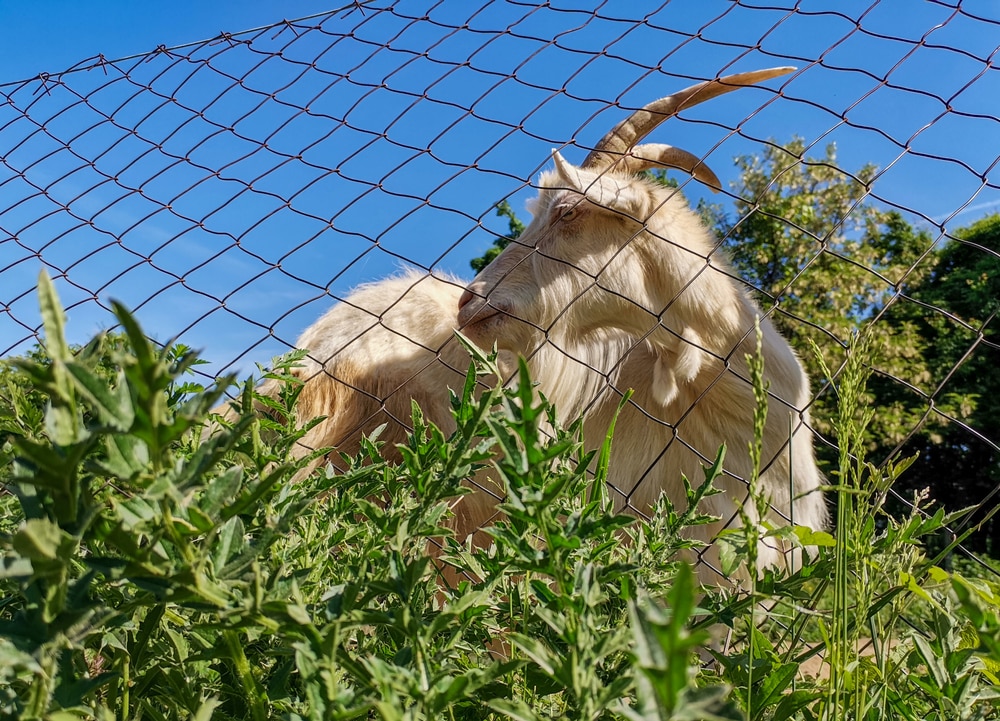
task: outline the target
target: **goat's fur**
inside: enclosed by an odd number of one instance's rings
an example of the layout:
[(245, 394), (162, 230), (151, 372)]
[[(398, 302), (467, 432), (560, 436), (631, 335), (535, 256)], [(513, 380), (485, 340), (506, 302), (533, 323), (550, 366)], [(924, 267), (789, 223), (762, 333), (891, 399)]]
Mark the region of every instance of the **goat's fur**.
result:
[[(685, 504), (681, 473), (696, 483), (722, 443), (728, 446), (721, 494), (707, 499), (703, 509), (722, 520), (699, 530), (707, 543), (725, 525), (739, 524), (737, 506), (744, 502), (751, 518), (758, 520), (747, 492), (752, 469), (748, 446), (753, 437), (754, 396), (744, 356), (756, 352), (755, 324), (759, 321), (765, 378), (769, 385), (769, 410), (764, 433), (760, 490), (770, 499), (769, 523), (826, 527), (827, 510), (819, 488), (823, 481), (814, 459), (808, 411), (810, 400), (808, 377), (793, 350), (749, 297), (678, 190), (612, 169), (593, 171), (572, 166), (555, 153), (556, 169), (542, 175), (530, 226), (468, 285), (459, 316), (465, 334), (483, 346), (493, 345), (528, 356), (536, 382), (561, 412), (584, 412), (589, 444), (599, 443), (625, 388), (635, 388), (636, 394), (617, 422), (609, 476), (620, 506), (646, 513), (662, 491), (676, 504)], [(778, 544), (763, 543), (759, 552), (759, 568), (796, 564)], [(710, 581), (718, 553), (710, 548), (700, 573)]]
[[(720, 530), (736, 521), (738, 504), (746, 502), (751, 466), (747, 445), (752, 438), (754, 399), (744, 355), (755, 352), (755, 323), (761, 314), (714, 248), (710, 236), (678, 192), (634, 176), (588, 173), (563, 163), (542, 177), (530, 227), (461, 293), (461, 280), (412, 272), (359, 287), (306, 330), (296, 345), (310, 352), (296, 373), (305, 384), (297, 408), (299, 423), (325, 416), (302, 440), (302, 453), (321, 447), (353, 455), (362, 436), (383, 424), (386, 457), (398, 460), (395, 444), (406, 441), (412, 399), (421, 405), (426, 417), (448, 433), (454, 429), (446, 388), (460, 388), (470, 357), (453, 336), (457, 326), (478, 343), (525, 355), (537, 383), (567, 422), (583, 413), (588, 446), (599, 446), (625, 389), (636, 392), (618, 420), (608, 478), (619, 507), (645, 514), (664, 491), (677, 506), (685, 504), (681, 473), (696, 484), (722, 444), (728, 448), (721, 494), (705, 499), (701, 510), (721, 520), (698, 528), (699, 538), (709, 544)], [(828, 520), (808, 427), (809, 381), (793, 350), (765, 317), (759, 321), (770, 400), (760, 485), (772, 505), (769, 522), (824, 528)], [(499, 489), (482, 473), (471, 482), (480, 488), (456, 506), (455, 531), (461, 538), (473, 533), (494, 515)], [(794, 566), (798, 559), (778, 544), (767, 543), (759, 548), (759, 567)], [(718, 582), (718, 552), (711, 544), (701, 556), (700, 575), (705, 582)], [(260, 390), (274, 394), (278, 382), (269, 380)]]
[[(362, 435), (383, 424), (387, 424), (380, 437), (391, 460), (397, 460), (396, 444), (403, 443), (410, 428), (412, 399), (422, 407), (448, 406), (447, 388), (462, 388), (470, 357), (454, 337), (454, 324), (440, 320), (455, 317), (455, 301), (462, 281), (412, 272), (358, 287), (342, 302), (335, 305), (303, 333), (295, 345), (309, 353), (294, 373), (305, 383), (300, 399), (300, 412), (311, 416), (326, 415), (326, 419), (316, 426), (304, 441), (310, 447), (330, 446), (352, 455), (357, 452)], [(447, 434), (454, 429), (454, 420), (449, 415), (433, 418)]]

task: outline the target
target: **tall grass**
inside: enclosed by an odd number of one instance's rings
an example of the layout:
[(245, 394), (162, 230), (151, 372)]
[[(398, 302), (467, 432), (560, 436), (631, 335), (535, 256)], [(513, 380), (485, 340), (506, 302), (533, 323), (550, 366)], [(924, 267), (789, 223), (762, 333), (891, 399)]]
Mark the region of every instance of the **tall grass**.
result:
[[(151, 345), (126, 309), (114, 307), (123, 331), (74, 350), (64, 343), (63, 314), (48, 278), (41, 277), (39, 291), (46, 336), (43, 348), (0, 369), (0, 713), (22, 719), (187, 719), (987, 719), (999, 717), (1000, 619), (996, 580), (945, 572), (924, 554), (922, 541), (952, 520), (930, 508), (896, 520), (882, 510), (887, 491), (906, 463), (876, 469), (863, 454), (865, 346), (859, 341), (838, 381), (840, 468), (832, 474), (830, 495), (837, 503), (836, 535), (746, 524), (727, 538), (727, 565), (751, 564), (757, 536), (768, 533), (819, 551), (792, 577), (767, 571), (747, 589), (699, 589), (685, 559), (692, 544), (683, 529), (714, 520), (698, 512), (698, 501), (714, 492), (723, 457), (687, 485), (687, 507), (674, 507), (664, 498), (645, 520), (617, 514), (603, 489), (612, 435), (601, 449), (585, 449), (579, 423), (560, 427), (549, 404), (535, 392), (523, 365), (518, 386), (475, 394), (475, 380), (494, 370), (489, 356), (477, 355), (467, 383), (453, 398), (458, 430), (447, 438), (414, 408), (412, 435), (398, 464), (385, 461), (374, 436), (344, 474), (320, 470), (297, 484), (289, 481), (307, 462), (291, 452), (302, 431), (289, 427), (299, 388), (290, 383), (279, 400), (256, 398), (250, 381), (237, 390), (243, 416), (206, 436), (205, 423), (232, 380), (204, 389), (185, 375), (197, 359), (186, 347)], [(462, 480), (487, 463), (504, 484), (503, 519), (490, 527), (487, 549), (460, 543), (447, 530), (451, 510), (467, 492)], [(251, 414), (255, 400), (271, 406), (267, 417)], [(278, 363), (272, 374), (285, 375), (294, 357)], [(728, 629), (731, 641), (719, 646), (719, 629)]]

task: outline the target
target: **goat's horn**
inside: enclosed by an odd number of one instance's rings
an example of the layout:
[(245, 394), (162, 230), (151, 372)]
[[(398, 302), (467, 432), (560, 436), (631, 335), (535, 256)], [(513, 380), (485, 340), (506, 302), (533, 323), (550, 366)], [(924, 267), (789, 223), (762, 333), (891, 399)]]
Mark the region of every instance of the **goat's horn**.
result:
[(715, 191), (721, 190), (721, 183), (716, 175), (708, 166), (703, 159), (687, 151), (669, 145), (659, 144), (643, 144), (632, 149), (625, 155), (620, 157), (615, 164), (616, 169), (629, 173), (638, 173), (649, 168), (664, 166), (683, 170)]
[(795, 67), (778, 67), (762, 70), (735, 74), (700, 83), (650, 103), (618, 124), (596, 144), (585, 160), (581, 167), (593, 170), (607, 169), (620, 160), (657, 126), (683, 109), (708, 100), (741, 87), (753, 85), (762, 81), (793, 72)]

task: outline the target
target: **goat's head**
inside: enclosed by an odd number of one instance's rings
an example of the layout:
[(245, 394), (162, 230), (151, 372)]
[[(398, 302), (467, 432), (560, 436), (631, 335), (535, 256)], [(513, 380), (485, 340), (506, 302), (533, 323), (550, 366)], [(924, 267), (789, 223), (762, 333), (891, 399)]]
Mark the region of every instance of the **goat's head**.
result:
[(688, 377), (699, 363), (689, 350), (702, 344), (695, 329), (741, 325), (739, 291), (714, 256), (712, 239), (677, 191), (636, 176), (638, 172), (651, 167), (676, 167), (717, 189), (720, 182), (698, 157), (670, 145), (638, 144), (655, 127), (680, 110), (732, 90), (791, 72), (792, 68), (777, 68), (729, 76), (697, 85), (641, 108), (606, 135), (578, 168), (554, 152), (555, 169), (541, 175), (539, 196), (531, 203), (532, 223), (467, 288), (461, 299), (459, 319), (465, 333), (479, 343), (528, 354), (547, 340), (559, 343), (586, 342), (587, 334), (617, 328), (671, 355), (670, 364)]

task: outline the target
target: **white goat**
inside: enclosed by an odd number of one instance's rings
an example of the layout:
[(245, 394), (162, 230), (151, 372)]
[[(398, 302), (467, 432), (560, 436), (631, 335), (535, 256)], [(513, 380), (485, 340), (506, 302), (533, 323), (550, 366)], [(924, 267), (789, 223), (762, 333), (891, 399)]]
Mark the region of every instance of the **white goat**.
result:
[[(714, 240), (678, 192), (636, 176), (643, 169), (664, 165), (682, 168), (717, 188), (718, 180), (697, 157), (666, 145), (637, 145), (655, 126), (684, 107), (792, 70), (782, 68), (736, 75), (697, 85), (646, 106), (611, 130), (578, 168), (554, 152), (555, 169), (542, 175), (531, 224), (468, 287), (461, 300), (459, 318), (464, 333), (485, 348), (496, 342), (500, 348), (527, 356), (536, 381), (565, 418), (584, 411), (589, 445), (599, 444), (624, 388), (637, 391), (617, 423), (609, 476), (620, 506), (646, 513), (662, 491), (676, 504), (685, 504), (681, 474), (698, 483), (702, 477), (701, 466), (712, 459), (722, 443), (728, 446), (722, 494), (707, 498), (702, 509), (721, 518), (718, 523), (698, 530), (707, 543), (725, 526), (735, 524), (740, 503), (759, 522), (747, 497), (752, 465), (747, 443), (753, 439), (754, 397), (744, 356), (755, 353), (755, 325), (759, 320), (770, 401), (763, 442), (760, 488), (772, 505), (767, 521), (777, 526), (793, 522), (818, 529), (827, 525), (827, 510), (819, 488), (823, 480), (814, 459), (808, 412), (810, 397), (808, 378), (794, 351), (753, 302), (715, 246)], [(759, 544), (758, 567), (795, 565), (796, 559), (774, 542)], [(712, 569), (718, 569), (717, 549), (712, 547), (702, 556), (701, 578), (712, 583)]]
[[(670, 146), (635, 144), (678, 108), (788, 71), (781, 69), (728, 77), (696, 86), (643, 108), (608, 134), (579, 169), (555, 153), (556, 170), (543, 175), (530, 227), (461, 293), (459, 280), (409, 273), (358, 288), (305, 331), (297, 345), (310, 353), (297, 375), (306, 383), (297, 408), (300, 422), (326, 416), (302, 441), (303, 451), (327, 445), (353, 455), (361, 437), (385, 422), (386, 454), (392, 459), (409, 428), (411, 398), (417, 400), (427, 417), (449, 433), (454, 427), (445, 388), (459, 388), (470, 359), (452, 335), (459, 325), (475, 341), (527, 356), (535, 379), (566, 420), (585, 414), (589, 445), (599, 445), (624, 388), (637, 391), (618, 421), (610, 477), (619, 505), (644, 514), (664, 490), (675, 504), (683, 504), (681, 473), (696, 483), (722, 443), (729, 445), (723, 494), (706, 499), (702, 510), (721, 517), (717, 525), (701, 528), (706, 543), (735, 518), (737, 506), (746, 499), (754, 401), (743, 356), (755, 347), (754, 324), (760, 313), (714, 248), (710, 236), (677, 192), (635, 177), (636, 171), (655, 165), (678, 166), (717, 188), (718, 180), (697, 157)], [(794, 352), (766, 319), (762, 319), (763, 353), (772, 401), (765, 431), (761, 485), (773, 504), (769, 521), (824, 528), (827, 516), (808, 426), (809, 382)], [(482, 474), (472, 482), (486, 490), (465, 497), (456, 510), (455, 531), (462, 537), (477, 530), (494, 512), (498, 491)], [(759, 566), (795, 565), (776, 543), (760, 548)], [(710, 547), (700, 568), (703, 580), (714, 583), (718, 552)], [(276, 393), (277, 382), (268, 382), (261, 391)]]

